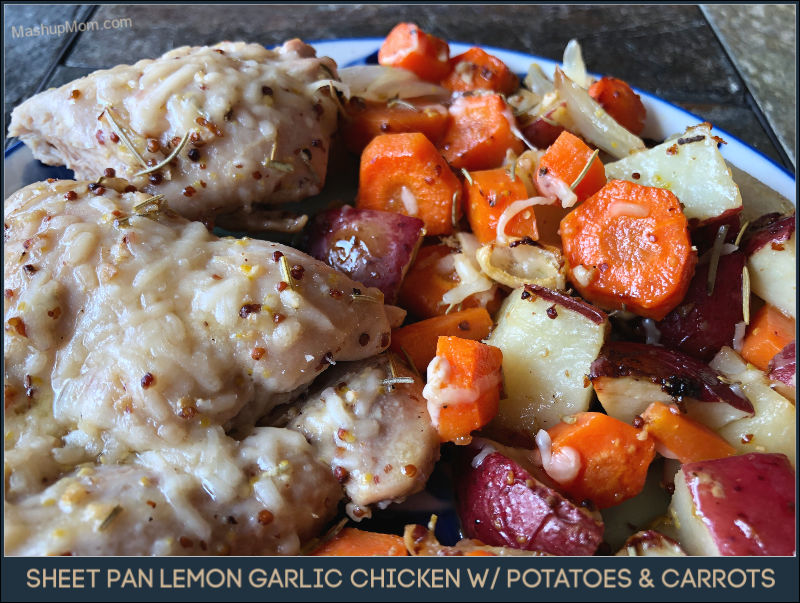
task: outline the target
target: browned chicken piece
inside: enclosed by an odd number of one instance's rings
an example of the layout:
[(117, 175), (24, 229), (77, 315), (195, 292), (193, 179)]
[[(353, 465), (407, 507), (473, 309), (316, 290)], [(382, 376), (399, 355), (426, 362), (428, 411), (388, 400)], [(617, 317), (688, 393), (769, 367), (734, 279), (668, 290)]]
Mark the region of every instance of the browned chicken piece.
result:
[(165, 195), (173, 209), (188, 219), (204, 219), (220, 214), (250, 211), (254, 204), (271, 204), (298, 200), (319, 193), (325, 179), (330, 137), (336, 126), (338, 101), (334, 98), (337, 82), (336, 65), (330, 58), (317, 58), (312, 47), (294, 39), (273, 51), (256, 44), (224, 42), (210, 47), (179, 47), (158, 58), (97, 72), (56, 89), (46, 90), (23, 103), (13, 111), (9, 135), (19, 137), (43, 163), (71, 168), (79, 179), (95, 180), (107, 173), (128, 179), (143, 192)]
[[(395, 359), (393, 372), (389, 366), (388, 356), (383, 355), (367, 361), (348, 363), (330, 370), (315, 385), (289, 426), (302, 432), (312, 445), (318, 458), (331, 466), (333, 473), (342, 484), (353, 505), (349, 510), (357, 518), (371, 504), (384, 504), (405, 498), (423, 488), (439, 456), (439, 437), (431, 422), (422, 393), (424, 382)], [(392, 372), (401, 382), (393, 383)]]
[[(5, 201), (4, 297), (6, 554), (118, 552), (150, 554), (163, 545), (152, 542), (121, 544), (115, 530), (60, 541), (46, 530), (97, 530), (97, 511), (70, 511), (60, 502), (66, 479), (82, 478), (81, 467), (124, 470), (151, 480), (161, 495), (161, 520), (179, 522), (163, 534), (216, 546), (221, 533), (214, 517), (226, 504), (239, 509), (242, 521), (226, 530), (251, 530), (257, 509), (265, 509), (275, 517), (286, 517), (297, 499), (307, 501), (294, 519), (248, 545), (255, 552), (294, 553), (334, 510), (342, 492), (328, 468), (315, 461), (306, 442), (294, 431), (256, 428), (255, 423), (275, 406), (296, 398), (322, 371), (335, 362), (369, 358), (387, 348), (391, 324), (379, 290), (367, 288), (293, 248), (258, 240), (215, 237), (200, 223), (175, 216), (159, 199), (138, 192), (122, 192), (125, 182), (108, 180), (108, 188), (87, 182), (57, 181), (31, 184)], [(111, 494), (95, 491), (86, 501), (120, 506), (133, 518), (130, 487), (115, 504)], [(304, 495), (313, 484), (320, 496)], [(46, 508), (30, 511), (36, 500)]]

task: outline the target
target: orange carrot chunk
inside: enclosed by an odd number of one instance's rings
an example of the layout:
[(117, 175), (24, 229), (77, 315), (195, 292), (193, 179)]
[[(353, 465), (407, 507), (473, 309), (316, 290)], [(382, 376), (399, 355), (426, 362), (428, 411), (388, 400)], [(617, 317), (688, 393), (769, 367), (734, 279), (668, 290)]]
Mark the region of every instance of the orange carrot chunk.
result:
[(590, 148), (578, 137), (564, 130), (541, 158), (537, 175), (537, 183), (540, 189), (546, 189), (546, 185), (542, 184), (546, 178), (558, 178), (569, 186), (578, 181), (573, 189), (580, 203), (601, 189), (607, 183), (603, 164)]
[(428, 367), (428, 383), (423, 392), (433, 424), (438, 430), (441, 441), (463, 441), (471, 432), (484, 426), (497, 414), (502, 383), (502, 352), (499, 348), (471, 340), (448, 336), (440, 336), (437, 341), (436, 356)]
[(464, 310), (430, 318), (393, 330), (391, 340), (390, 349), (402, 357), (407, 355), (418, 371), (424, 374), (428, 365), (435, 355), (439, 336), (457, 336), (464, 339), (481, 340), (488, 336), (493, 324), (491, 317), (485, 308), (479, 307)]
[(323, 544), (312, 552), (311, 556), (407, 556), (407, 551), (402, 536), (372, 532), (349, 527), (341, 530), (335, 537)]
[(450, 60), (451, 68), (449, 76), (442, 80), (441, 85), (452, 91), (491, 90), (505, 94), (512, 94), (519, 86), (518, 77), (498, 58), (477, 47), (473, 47)]
[(348, 107), (349, 120), (342, 128), (343, 137), (348, 150), (359, 154), (373, 138), (382, 134), (418, 132), (423, 134), (436, 145), (443, 137), (449, 121), (449, 114), (446, 107), (440, 104), (414, 104), (411, 108), (408, 104), (394, 103), (357, 103), (351, 102)]
[[(499, 234), (497, 229), (500, 218), (513, 201), (528, 199), (526, 187), (520, 178), (512, 179), (504, 167), (491, 170), (475, 171), (470, 174), (471, 185), (468, 180), (465, 184), (465, 197), (466, 213), (471, 229), (481, 243), (492, 243)], [(504, 228), (505, 236), (522, 238), (527, 236), (534, 240), (538, 238), (536, 219), (533, 208), (529, 207), (511, 217)]]
[[(452, 264), (444, 259), (455, 251), (446, 245), (430, 245), (420, 249), (414, 262), (407, 273), (399, 293), (398, 303), (418, 318), (429, 318), (445, 314), (449, 306), (442, 301), (444, 294), (457, 286), (461, 282)], [(498, 291), (494, 294), (473, 294), (460, 303), (460, 309), (483, 307), (491, 314), (498, 309), (502, 298)]]
[(423, 219), (428, 236), (450, 234), (461, 213), (460, 205), (461, 185), (433, 144), (421, 133), (384, 134), (373, 139), (364, 150), (361, 157), (357, 207), (395, 212)]
[(446, 41), (422, 31), (418, 26), (412, 23), (400, 23), (393, 28), (384, 41), (378, 53), (378, 63), (382, 65), (402, 68), (412, 71), (421, 79), (432, 82), (437, 82), (448, 75), (451, 68), (449, 60), (449, 47)]
[(580, 466), (576, 476), (567, 483), (561, 483), (562, 488), (577, 501), (590, 500), (599, 508), (611, 507), (637, 495), (644, 487), (648, 469), (655, 455), (655, 444), (650, 438), (638, 439), (643, 432), (624, 422), (601, 413), (583, 412), (572, 416), (569, 423), (562, 422), (547, 431), (551, 439), (553, 455), (570, 453), (565, 448), (570, 448), (580, 457)]
[(643, 131), (646, 114), (646, 110), (640, 98), (625, 81), (606, 76), (591, 85), (588, 92), (604, 109), (613, 119), (631, 132), (637, 135)]
[(742, 357), (747, 361), (763, 371), (768, 370), (770, 360), (786, 346), (795, 339), (795, 320), (785, 315), (776, 308), (767, 304), (756, 313), (751, 321), (742, 344)]
[(612, 180), (593, 196), (578, 206), (562, 220), (560, 230), (570, 280), (584, 298), (606, 309), (627, 309), (642, 316), (659, 320), (679, 304), (687, 292), (696, 261), (696, 253), (692, 249), (686, 219), (676, 196), (666, 189), (647, 187), (626, 181)]
[(735, 455), (737, 451), (727, 442), (706, 426), (682, 414), (676, 405), (672, 404), (668, 405), (660, 402), (653, 402), (641, 416), (644, 420), (648, 434), (656, 441), (677, 457), (681, 463), (685, 463), (722, 458)]
[(450, 108), (451, 120), (440, 147), (444, 156), (453, 167), (471, 170), (482, 170), (498, 167), (502, 164), (508, 150), (520, 153), (523, 149), (523, 144), (513, 133), (511, 129), (514, 122), (514, 116), (503, 99), (497, 95), (461, 97), (453, 102)]

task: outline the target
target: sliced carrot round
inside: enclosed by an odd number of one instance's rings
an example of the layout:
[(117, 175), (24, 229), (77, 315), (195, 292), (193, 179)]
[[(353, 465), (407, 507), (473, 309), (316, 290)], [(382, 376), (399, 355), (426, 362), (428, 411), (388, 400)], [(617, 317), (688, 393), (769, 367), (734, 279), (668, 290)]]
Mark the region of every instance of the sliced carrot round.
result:
[(390, 211), (422, 219), (428, 235), (451, 234), (454, 223), (461, 217), (461, 183), (433, 144), (421, 133), (384, 134), (373, 139), (363, 151), (361, 159), (357, 207)]
[(676, 196), (666, 189), (647, 187), (626, 181), (612, 180), (563, 219), (560, 226), (564, 255), (568, 263), (570, 281), (586, 299), (606, 309), (627, 309), (642, 316), (659, 320), (680, 303), (688, 289), (696, 261), (696, 253), (692, 250), (687, 221)]

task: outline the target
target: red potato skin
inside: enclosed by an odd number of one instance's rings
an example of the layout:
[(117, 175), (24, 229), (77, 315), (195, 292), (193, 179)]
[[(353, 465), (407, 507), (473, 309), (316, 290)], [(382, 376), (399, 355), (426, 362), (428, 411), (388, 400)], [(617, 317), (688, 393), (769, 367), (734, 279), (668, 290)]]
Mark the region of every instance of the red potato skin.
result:
[(689, 398), (704, 402), (724, 402), (741, 411), (752, 415), (754, 411), (752, 404), (745, 398), (733, 392), (730, 387), (718, 380), (718, 374), (705, 364), (687, 355), (658, 346), (624, 341), (607, 342), (603, 347), (597, 359), (591, 365), (589, 378), (593, 381), (604, 378), (640, 377), (649, 379), (674, 399)]
[(790, 387), (794, 388), (796, 385), (796, 342), (793, 341), (788, 344), (777, 354), (772, 359), (769, 364), (768, 370), (769, 370), (768, 376), (771, 380), (781, 382)]
[[(394, 303), (406, 272), (410, 265), (417, 247), (423, 235), (423, 221), (418, 218), (405, 216), (397, 213), (344, 206), (318, 214), (308, 230), (308, 253), (367, 286), (379, 288), (383, 292), (386, 303)], [(342, 293), (349, 295), (350, 290)]]
[(456, 478), (456, 507), (465, 537), (477, 539), (487, 544), (548, 553), (555, 555), (592, 555), (601, 543), (603, 534), (603, 524), (586, 509), (573, 503), (535, 478), (520, 465), (499, 452), (490, 453), (477, 467), (472, 467), (471, 462), (477, 451), (471, 447), (463, 456)]
[(554, 143), (559, 136), (565, 129), (562, 125), (554, 125), (542, 118), (538, 118), (523, 127), (522, 132), (526, 139), (533, 145), (539, 149), (545, 149)]
[(762, 216), (750, 224), (744, 236), (741, 247), (742, 251), (748, 256), (752, 255), (763, 247), (768, 244), (778, 245), (782, 242), (790, 239), (795, 230), (795, 214), (786, 216), (776, 213), (771, 213)]
[[(795, 474), (787, 457), (782, 454), (753, 453), (708, 461), (684, 464), (681, 471), (691, 493), (697, 512), (709, 530), (721, 555), (793, 555), (795, 551)], [(747, 532), (751, 532), (757, 537), (748, 537)]]
[(537, 285), (531, 284), (524, 285), (524, 291), (532, 296), (530, 300), (532, 301), (534, 296), (540, 297), (552, 303), (557, 304), (577, 313), (597, 324), (602, 324), (608, 321), (608, 317), (606, 313), (581, 299), (570, 296), (560, 292)]
[(736, 324), (743, 321), (742, 274), (747, 258), (742, 252), (734, 252), (719, 258), (713, 293), (708, 297), (707, 288), (709, 262), (697, 267), (687, 293), (681, 304), (656, 325), (661, 334), (660, 344), (684, 353), (708, 363), (723, 346), (732, 346)]
[(715, 241), (719, 228), (724, 225), (728, 225), (728, 230), (725, 237), (724, 243), (734, 243), (737, 237), (741, 227), (741, 208), (736, 208), (726, 212), (720, 216), (716, 217), (698, 225), (696, 219), (690, 220), (691, 236), (692, 242), (697, 247), (699, 256), (711, 249)]

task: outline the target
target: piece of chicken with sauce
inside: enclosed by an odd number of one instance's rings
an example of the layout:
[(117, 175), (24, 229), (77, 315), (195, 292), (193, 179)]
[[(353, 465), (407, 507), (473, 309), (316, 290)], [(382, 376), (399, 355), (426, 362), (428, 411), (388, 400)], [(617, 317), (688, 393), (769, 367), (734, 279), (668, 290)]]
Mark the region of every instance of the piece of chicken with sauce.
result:
[[(295, 249), (264, 241), (214, 237), (201, 223), (187, 221), (165, 207), (162, 200), (137, 192), (125, 192), (125, 181), (108, 180), (109, 188), (88, 182), (56, 181), (31, 184), (5, 201), (4, 289), (6, 554), (114, 554), (201, 553), (225, 549), (248, 553), (297, 553), (302, 541), (316, 534), (335, 511), (342, 492), (329, 467), (317, 461), (303, 436), (290, 430), (255, 425), (271, 408), (296, 398), (324, 369), (337, 362), (369, 358), (386, 349), (395, 317), (377, 289), (367, 288)], [(162, 537), (129, 536), (129, 526), (152, 515)], [(123, 485), (109, 467), (131, 476)], [(219, 525), (230, 514), (237, 523)]]
[(67, 165), (79, 179), (94, 180), (113, 172), (149, 194), (164, 194), (175, 211), (190, 219), (208, 219), (221, 214), (248, 213), (257, 205), (296, 201), (320, 192), (325, 179), (330, 139), (337, 123), (336, 66), (330, 58), (316, 58), (314, 49), (297, 39), (271, 51), (257, 44), (224, 42), (210, 47), (179, 47), (158, 58), (98, 71), (63, 86), (40, 93), (14, 109), (9, 132), (30, 147), (35, 157), (49, 165)]
[(323, 462), (329, 464), (351, 501), (350, 514), (355, 517), (368, 513), (367, 506), (375, 504), (381, 506), (406, 497), (423, 489), (439, 456), (440, 443), (438, 434), (432, 424), (422, 392), (424, 382), (398, 359), (385, 354), (368, 360), (341, 364), (326, 372), (314, 385), (296, 411), (296, 415), (289, 423), (289, 427), (303, 433), (314, 448), (315, 455)]

